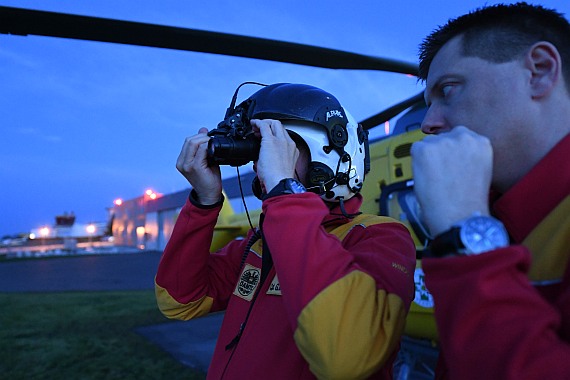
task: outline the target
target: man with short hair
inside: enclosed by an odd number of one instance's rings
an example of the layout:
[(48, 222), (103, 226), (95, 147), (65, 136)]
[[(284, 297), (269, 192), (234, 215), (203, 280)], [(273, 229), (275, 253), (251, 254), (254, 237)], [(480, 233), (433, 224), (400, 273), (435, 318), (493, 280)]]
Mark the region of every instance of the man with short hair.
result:
[(566, 379), (570, 377), (570, 110), (570, 24), (561, 14), (540, 6), (519, 3), (485, 7), (450, 21), (437, 29), (424, 40), (420, 50), (420, 78), (426, 82), (425, 98), (428, 110), (421, 128), (430, 136), (412, 146), (415, 189), (425, 221), (433, 236), (430, 256), (422, 261), (427, 286), (434, 296), (436, 320), (441, 341), (441, 353), (438, 371), (441, 378), (467, 379)]
[(186, 139), (176, 166), (193, 187), (188, 201), (181, 212), (160, 263), (156, 278), (156, 291), (159, 307), (167, 317), (185, 320), (222, 310), (226, 312), (208, 374), (211, 379), (334, 379), (391, 378), (393, 362), (414, 292), (415, 247), (408, 230), (393, 219), (360, 213), (361, 198), (360, 192), (366, 170), (367, 134), (334, 96), (316, 87), (299, 84), (280, 83), (265, 87), (240, 104), (226, 119), (231, 132), (250, 137), (254, 133), (261, 142), (258, 159), (254, 159), (254, 169), (258, 175), (253, 188), (263, 202), (259, 229), (251, 230), (245, 239), (233, 241), (217, 252), (209, 254), (215, 224), (223, 202), (220, 171), (216, 158), (224, 162), (208, 144), (212, 138), (204, 127), (197, 135)]

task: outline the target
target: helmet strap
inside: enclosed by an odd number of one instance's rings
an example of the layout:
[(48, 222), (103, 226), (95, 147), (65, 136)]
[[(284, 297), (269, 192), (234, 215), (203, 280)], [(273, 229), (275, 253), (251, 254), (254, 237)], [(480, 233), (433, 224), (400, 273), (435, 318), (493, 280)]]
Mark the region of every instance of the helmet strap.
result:
[(342, 215), (347, 218), (351, 219), (361, 214), (363, 213), (359, 211), (359, 212), (351, 214), (348, 214), (345, 208), (344, 203), (344, 197), (339, 197), (339, 205)]

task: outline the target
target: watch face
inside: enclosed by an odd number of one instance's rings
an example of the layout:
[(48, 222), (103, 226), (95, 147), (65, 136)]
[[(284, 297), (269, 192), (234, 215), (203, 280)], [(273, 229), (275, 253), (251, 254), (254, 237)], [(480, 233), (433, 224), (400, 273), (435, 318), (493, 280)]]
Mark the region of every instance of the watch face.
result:
[(508, 235), (502, 223), (495, 218), (484, 216), (476, 216), (466, 220), (461, 229), (460, 236), (462, 241), (466, 248), (466, 253), (476, 254), (492, 250), (509, 245)]
[(306, 190), (304, 186), (298, 181), (294, 179), (289, 179), (287, 182), (287, 186), (291, 191), (291, 192), (295, 194), (299, 193), (303, 193), (307, 191)]

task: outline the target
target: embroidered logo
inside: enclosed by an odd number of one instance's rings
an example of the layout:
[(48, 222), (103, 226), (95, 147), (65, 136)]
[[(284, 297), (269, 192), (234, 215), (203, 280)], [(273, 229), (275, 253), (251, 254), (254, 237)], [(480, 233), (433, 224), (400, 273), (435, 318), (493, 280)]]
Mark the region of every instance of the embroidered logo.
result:
[(415, 291), (415, 295), (414, 302), (420, 306), (426, 308), (430, 308), (434, 306), (434, 301), (432, 296), (425, 284), (425, 274), (421, 268), (416, 268), (414, 275)]
[(277, 276), (276, 274), (272, 281), (266, 294), (271, 295), (282, 295), (280, 286), (279, 281)]
[(237, 285), (235, 289), (233, 294), (245, 300), (250, 301), (252, 299), (256, 289), (259, 283), (261, 270), (249, 264), (246, 264), (243, 270)]

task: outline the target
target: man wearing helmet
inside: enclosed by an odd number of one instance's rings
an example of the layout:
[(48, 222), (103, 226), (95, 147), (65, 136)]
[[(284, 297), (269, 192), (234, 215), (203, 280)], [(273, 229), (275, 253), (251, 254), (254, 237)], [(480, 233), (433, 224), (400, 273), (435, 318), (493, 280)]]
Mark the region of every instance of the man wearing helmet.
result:
[(220, 168), (208, 159), (208, 143), (211, 138), (205, 128), (186, 140), (176, 166), (193, 187), (190, 197), (181, 212), (160, 263), (156, 278), (157, 304), (167, 317), (185, 320), (222, 310), (226, 311), (207, 378), (244, 379), (391, 378), (392, 365), (414, 291), (415, 247), (407, 229), (401, 224), (389, 218), (360, 214), (359, 209), (362, 202), (360, 191), (366, 168), (366, 134), (333, 96), (316, 87), (294, 84), (274, 84), (260, 90), (243, 103), (253, 132), (261, 141), (259, 156), (254, 165), (258, 180), (254, 184), (254, 190), (263, 199), (259, 228), (251, 231), (245, 239), (233, 241), (217, 252), (210, 254), (209, 249), (215, 224), (223, 202)]

